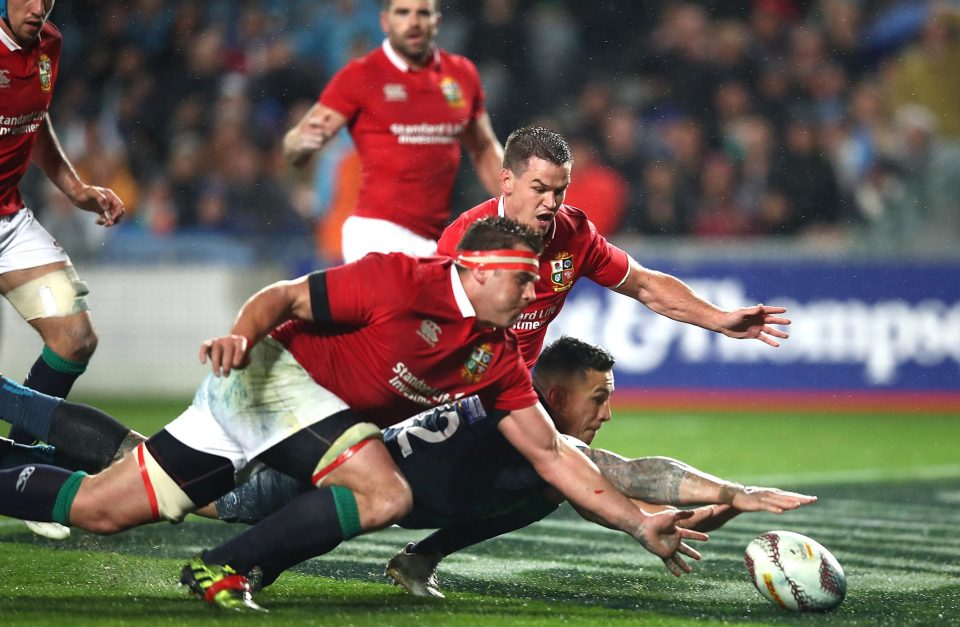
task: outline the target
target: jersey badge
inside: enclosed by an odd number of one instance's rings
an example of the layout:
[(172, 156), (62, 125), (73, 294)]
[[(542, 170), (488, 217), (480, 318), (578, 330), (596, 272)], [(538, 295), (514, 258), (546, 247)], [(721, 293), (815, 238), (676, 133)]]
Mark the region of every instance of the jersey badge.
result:
[(478, 383), (489, 366), (493, 358), (492, 349), (491, 344), (481, 344), (483, 345), (474, 346), (473, 351), (461, 370), (461, 374), (465, 380), (474, 383)]
[(418, 336), (430, 345), (430, 347), (435, 347), (439, 340), (439, 336), (441, 332), (440, 326), (434, 321), (427, 319), (428, 320), (423, 320), (417, 333)]
[(396, 84), (386, 83), (383, 88), (384, 98), (386, 102), (406, 102), (408, 98), (405, 86), (402, 84)]
[(0, 88), (7, 88), (11, 84), (11, 80), (8, 76), (10, 70), (4, 69), (0, 69)]
[(49, 57), (45, 53), (41, 53), (38, 59), (38, 65), (40, 85), (43, 92), (50, 92), (52, 83), (52, 65)]
[(466, 105), (462, 91), (458, 83), (452, 77), (444, 77), (440, 83), (443, 94), (450, 107), (455, 108), (462, 108)]
[(555, 258), (550, 261), (551, 267), (551, 273), (550, 275), (552, 287), (555, 292), (562, 292), (570, 289), (573, 285), (575, 272), (574, 267), (573, 256), (567, 252), (561, 252), (556, 254)]

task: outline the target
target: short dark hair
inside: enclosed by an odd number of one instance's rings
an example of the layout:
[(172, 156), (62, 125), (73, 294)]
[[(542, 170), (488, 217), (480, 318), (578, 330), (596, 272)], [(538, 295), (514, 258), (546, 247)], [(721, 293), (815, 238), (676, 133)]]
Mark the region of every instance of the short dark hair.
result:
[(607, 351), (600, 347), (569, 336), (564, 336), (545, 347), (536, 361), (534, 373), (535, 378), (541, 381), (558, 377), (566, 377), (574, 375), (584, 376), (587, 370), (594, 370), (600, 372), (606, 372), (611, 371), (615, 363), (614, 357)]
[[(384, 12), (388, 11), (393, 1), (394, 0), (381, 0), (381, 10)], [(440, 13), (440, 0), (433, 0), (434, 10), (436, 13)]]
[(527, 246), (538, 255), (542, 253), (543, 247), (543, 237), (536, 231), (520, 223), (505, 217), (489, 217), (478, 220), (469, 226), (457, 246), (457, 250), (484, 250), (511, 249), (519, 245)]
[(502, 167), (511, 171), (515, 174), (520, 175), (526, 170), (529, 159), (535, 157), (543, 159), (556, 165), (562, 165), (574, 162), (569, 144), (560, 134), (542, 127), (523, 127), (512, 132), (508, 137), (505, 144)]

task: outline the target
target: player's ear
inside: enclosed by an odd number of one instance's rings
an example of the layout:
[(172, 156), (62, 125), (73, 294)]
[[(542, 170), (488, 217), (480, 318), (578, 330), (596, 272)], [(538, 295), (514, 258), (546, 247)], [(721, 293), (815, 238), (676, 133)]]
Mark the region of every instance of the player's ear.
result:
[(512, 171), (507, 168), (501, 168), (500, 175), (500, 187), (504, 195), (508, 195), (512, 194), (515, 179)]
[(556, 408), (558, 409), (564, 407), (566, 399), (566, 390), (562, 387), (558, 385), (552, 385), (547, 390), (545, 395), (550, 408)]

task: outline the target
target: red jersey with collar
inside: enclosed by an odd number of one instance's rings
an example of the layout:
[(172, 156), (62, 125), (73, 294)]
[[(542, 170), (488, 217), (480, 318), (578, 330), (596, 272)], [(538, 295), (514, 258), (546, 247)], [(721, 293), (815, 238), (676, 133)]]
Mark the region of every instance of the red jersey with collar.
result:
[(24, 204), (17, 185), (29, 166), (33, 147), (38, 133), (50, 105), (57, 75), (62, 45), (62, 34), (52, 23), (46, 22), (40, 33), (39, 40), (29, 49), (20, 48), (5, 32), (0, 31), (0, 215), (9, 215), (22, 209)]
[(506, 411), (532, 407), (538, 400), (512, 331), (478, 326), (470, 306), (466, 317), (455, 295), (451, 259), (442, 257), (417, 258), (398, 253), (388, 255), (373, 253), (356, 262), (326, 270), (326, 285), (332, 324), (297, 321), (286, 322), (272, 333), (319, 384), (336, 394), (364, 419), (384, 428), (427, 408), (477, 393), (485, 407)]
[[(582, 210), (563, 204), (555, 215), (553, 232), (545, 239), (544, 251), (540, 258), (540, 279), (535, 283), (536, 299), (524, 311), (513, 328), (518, 337), (521, 352), (528, 367), (533, 367), (542, 347), (548, 324), (558, 315), (573, 284), (581, 277), (586, 277), (605, 287), (613, 288), (623, 283), (629, 270), (629, 257), (626, 252), (610, 243), (601, 235)], [(445, 230), (438, 243), (438, 254), (456, 257), (456, 247), (468, 227), (478, 219), (500, 215), (500, 199), (494, 198), (463, 213)]]
[(344, 115), (362, 161), (363, 177), (354, 215), (391, 221), (429, 239), (437, 239), (450, 213), (450, 198), (461, 157), (460, 136), (467, 125), (484, 113), (484, 95), (476, 67), (464, 57), (437, 50), (433, 63), (423, 69), (403, 70), (390, 59), (382, 46), (346, 66), (334, 76), (319, 98), (320, 103)]

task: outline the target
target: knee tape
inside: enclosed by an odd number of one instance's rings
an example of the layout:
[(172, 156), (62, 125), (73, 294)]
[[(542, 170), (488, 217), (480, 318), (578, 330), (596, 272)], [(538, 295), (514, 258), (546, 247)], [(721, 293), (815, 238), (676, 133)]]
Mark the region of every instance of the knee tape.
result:
[(139, 469), (150, 504), (154, 521), (163, 518), (174, 523), (182, 521), (187, 514), (193, 511), (197, 507), (186, 494), (158, 463), (142, 442), (135, 450), (136, 457)]
[(61, 317), (88, 311), (86, 296), (90, 292), (85, 282), (80, 279), (72, 264), (31, 280), (7, 292), (5, 296), (10, 303), (26, 321), (42, 318)]
[(329, 448), (317, 465), (312, 476), (312, 483), (319, 487), (325, 477), (331, 472), (349, 459), (364, 446), (373, 439), (382, 440), (382, 434), (379, 428), (371, 423), (359, 423), (347, 429)]

